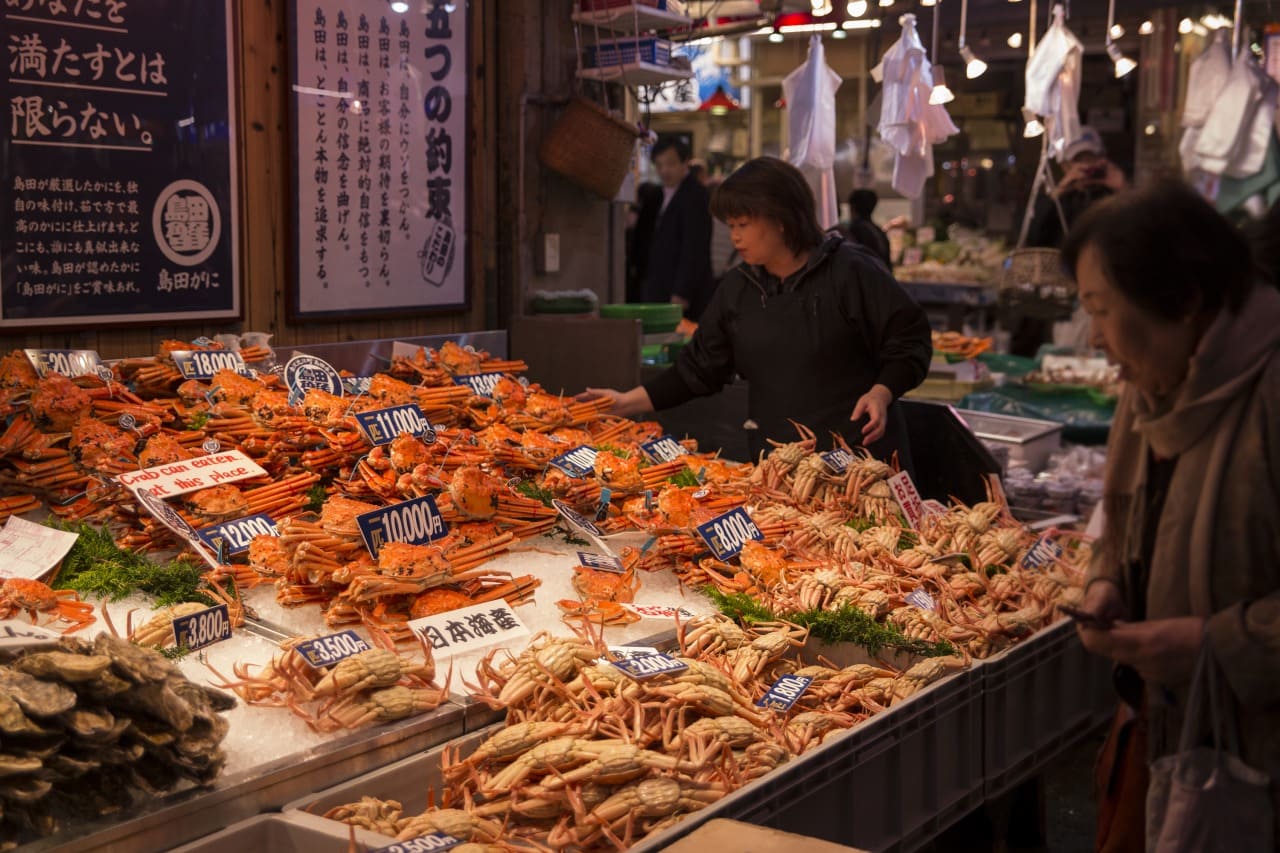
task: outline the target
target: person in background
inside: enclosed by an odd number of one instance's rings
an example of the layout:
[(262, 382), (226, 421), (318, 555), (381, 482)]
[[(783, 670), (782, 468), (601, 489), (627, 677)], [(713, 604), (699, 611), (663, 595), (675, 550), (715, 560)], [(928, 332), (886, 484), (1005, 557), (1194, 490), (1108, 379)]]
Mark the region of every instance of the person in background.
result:
[(682, 349), (675, 365), (649, 382), (626, 391), (589, 388), (578, 399), (612, 398), (615, 413), (626, 416), (673, 407), (698, 396), (715, 394), (738, 373), (749, 383), (747, 442), (753, 457), (770, 448), (768, 441), (790, 442), (798, 439), (792, 420), (814, 430), (821, 448), (830, 446), (833, 431), (852, 446), (864, 445), (882, 459), (898, 452), (903, 467), (910, 468), (905, 421), (895, 399), (924, 381), (932, 354), (930, 327), (925, 313), (874, 257), (835, 234), (824, 237), (816, 217), (814, 196), (804, 176), (794, 167), (778, 158), (764, 157), (749, 161), (724, 180), (712, 199), (713, 214), (728, 224), (742, 263), (726, 273), (689, 344)]
[(1119, 366), (1125, 383), (1110, 432), (1104, 495), (1105, 527), (1093, 553), (1082, 608), (1094, 617), (1078, 623), (1084, 647), (1115, 662), (1121, 704), (1108, 746), (1117, 758), (1104, 790), (1126, 792), (1103, 799), (1097, 849), (1143, 849), (1147, 762), (1177, 751), (1193, 668), (1203, 643), (1225, 679), (1226, 714), (1238, 722), (1243, 762), (1268, 774), (1275, 815), (1280, 815), (1280, 514), (1280, 294), (1257, 272), (1246, 237), (1185, 183), (1170, 182), (1104, 199), (1082, 215), (1063, 245), (1063, 259), (1091, 321), (1091, 341)]
[(851, 219), (846, 234), (849, 239), (867, 249), (881, 261), (888, 269), (892, 269), (889, 240), (884, 231), (872, 219), (872, 215), (878, 203), (878, 195), (871, 189), (855, 189), (848, 197)]
[(689, 169), (690, 151), (684, 141), (670, 137), (659, 140), (653, 147), (651, 157), (662, 183), (663, 197), (651, 244), (642, 292), (643, 302), (675, 302), (683, 306), (686, 318), (697, 321), (708, 303), (712, 286), (710, 258), (711, 218), (708, 192)]
[(1062, 177), (1051, 193), (1039, 197), (1028, 235), (1028, 246), (1059, 249), (1066, 233), (1083, 212), (1097, 201), (1127, 188), (1127, 180), (1119, 167), (1107, 159), (1104, 145), (1098, 132), (1090, 126), (1083, 126), (1079, 137), (1065, 147), (1063, 161), (1066, 165)]
[(661, 184), (645, 181), (636, 187), (636, 200), (629, 208), (626, 235), (626, 247), (627, 257), (626, 302), (643, 302), (642, 295), (654, 230), (663, 198)]

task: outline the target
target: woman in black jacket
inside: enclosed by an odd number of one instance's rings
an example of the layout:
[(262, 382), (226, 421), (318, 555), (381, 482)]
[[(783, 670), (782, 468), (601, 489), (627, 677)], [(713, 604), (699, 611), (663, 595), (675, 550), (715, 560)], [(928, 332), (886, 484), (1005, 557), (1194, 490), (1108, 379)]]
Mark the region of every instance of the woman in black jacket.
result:
[(754, 457), (768, 448), (767, 439), (783, 442), (797, 439), (791, 420), (812, 428), (825, 447), (830, 433), (840, 433), (850, 445), (864, 445), (882, 459), (897, 451), (907, 462), (906, 428), (895, 399), (924, 380), (931, 357), (930, 327), (924, 313), (869, 251), (833, 235), (825, 238), (816, 220), (813, 193), (798, 170), (781, 160), (767, 157), (749, 161), (727, 178), (712, 197), (712, 214), (729, 225), (733, 243), (744, 262), (726, 274), (703, 316), (699, 328), (672, 368), (645, 384), (625, 392), (589, 388), (582, 398), (611, 397), (617, 414), (628, 415), (668, 408), (718, 391), (737, 373), (749, 382), (748, 444)]

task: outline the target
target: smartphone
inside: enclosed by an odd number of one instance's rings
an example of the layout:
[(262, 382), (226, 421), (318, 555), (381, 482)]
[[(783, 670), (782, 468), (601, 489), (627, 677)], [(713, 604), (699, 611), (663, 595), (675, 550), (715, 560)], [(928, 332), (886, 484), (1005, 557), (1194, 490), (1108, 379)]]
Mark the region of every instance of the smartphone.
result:
[(1094, 614), (1066, 604), (1059, 604), (1057, 609), (1084, 627), (1101, 630), (1110, 630), (1114, 625), (1113, 620), (1100, 617)]

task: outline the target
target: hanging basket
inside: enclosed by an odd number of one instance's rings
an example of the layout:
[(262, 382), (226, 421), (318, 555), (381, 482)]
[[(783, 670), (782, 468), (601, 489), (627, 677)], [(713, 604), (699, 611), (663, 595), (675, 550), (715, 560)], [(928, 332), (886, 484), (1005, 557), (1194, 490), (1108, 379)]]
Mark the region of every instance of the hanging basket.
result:
[(1039, 248), (1023, 248), (1014, 250), (1004, 264), (999, 284), (999, 299), (1002, 306), (1018, 314), (1046, 319), (1064, 319), (1070, 316), (1074, 308), (1076, 296), (1076, 285), (1062, 270), (1060, 253), (1057, 249)]
[(540, 160), (544, 165), (578, 185), (606, 199), (612, 199), (618, 194), (629, 168), (639, 132), (634, 126), (616, 117), (599, 105), (581, 96), (575, 96), (545, 136), (539, 151)]

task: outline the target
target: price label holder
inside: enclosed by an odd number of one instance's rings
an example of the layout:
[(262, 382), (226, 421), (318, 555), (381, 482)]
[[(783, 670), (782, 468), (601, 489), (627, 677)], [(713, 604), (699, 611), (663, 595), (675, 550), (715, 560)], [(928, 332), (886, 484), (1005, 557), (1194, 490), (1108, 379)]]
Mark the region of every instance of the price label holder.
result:
[(641, 681), (660, 675), (670, 674), (686, 670), (689, 666), (682, 661), (667, 655), (659, 653), (654, 653), (612, 662), (613, 666), (620, 670), (634, 680)]
[(820, 456), (827, 468), (835, 475), (842, 475), (847, 471), (849, 466), (855, 461), (854, 455), (847, 450), (840, 448), (832, 451), (821, 453)]
[(315, 356), (299, 354), (293, 356), (285, 365), (284, 376), (289, 392), (290, 403), (296, 406), (301, 402), (308, 390), (317, 389), (338, 397), (344, 396), (345, 389), (340, 373), (326, 361)]
[(689, 453), (672, 435), (664, 435), (657, 439), (640, 444), (640, 449), (649, 460), (655, 464), (660, 464), (674, 461)]
[(417, 404), (404, 404), (391, 407), (355, 413), (354, 418), (373, 446), (379, 446), (391, 443), (403, 432), (416, 436), (424, 436), (430, 432), (431, 440), (426, 443), (434, 443), (435, 435), (433, 427)]
[(455, 376), (453, 380), (455, 384), (468, 387), (476, 395), (492, 399), (498, 381), (504, 378), (505, 374), (498, 372), (492, 372), (459, 376)]
[(220, 370), (229, 370), (243, 374), (249, 369), (238, 352), (222, 350), (186, 350), (170, 352), (170, 356), (184, 379), (209, 380)]
[(552, 499), (553, 506), (565, 521), (578, 532), (586, 536), (599, 548), (610, 556), (617, 556), (605, 541), (603, 531), (589, 519), (578, 512), (566, 503), (558, 499)]
[(53, 349), (25, 349), (25, 353), (30, 361), (38, 376), (42, 379), (52, 374), (59, 374), (68, 378), (75, 378), (88, 375), (98, 375), (98, 369), (103, 365), (98, 352), (91, 350)]
[(596, 554), (578, 551), (577, 556), (579, 566), (596, 571), (601, 571), (622, 574), (626, 572), (621, 560), (616, 556)]
[(1021, 568), (1032, 570), (1040, 570), (1060, 559), (1064, 553), (1063, 548), (1047, 536), (1041, 536), (1027, 552), (1020, 562)]
[(744, 508), (738, 507), (697, 527), (696, 531), (719, 561), (727, 561), (738, 555), (746, 541), (763, 540), (763, 535)]
[(902, 471), (888, 479), (888, 484), (903, 513), (906, 520), (911, 529), (916, 530), (924, 516), (923, 502), (910, 476), (906, 471)]
[(756, 702), (757, 706), (784, 712), (789, 711), (813, 681), (811, 677), (792, 674), (785, 674), (777, 679), (761, 699)]
[(399, 842), (373, 850), (371, 853), (441, 853), (463, 844), (462, 840), (443, 833), (436, 832)]
[(173, 619), (173, 631), (176, 644), (194, 651), (227, 639), (231, 638), (231, 626), (227, 604), (220, 604), (205, 610), (186, 616)]
[(411, 544), (425, 544), (443, 537), (448, 533), (449, 527), (440, 512), (432, 495), (422, 497), (380, 508), (357, 516), (356, 521), (365, 544), (371, 555), (376, 558), (381, 547), (390, 542), (401, 542)]
[(273, 519), (264, 512), (234, 520), (198, 529), (196, 533), (200, 540), (216, 553), (232, 556), (247, 552), (254, 537), (261, 535), (277, 537), (281, 534)]
[(550, 460), (549, 465), (558, 469), (570, 477), (580, 479), (589, 477), (593, 475), (597, 452), (595, 448), (588, 446), (581, 446)]
[(294, 648), (311, 667), (318, 668), (331, 666), (371, 648), (354, 630), (348, 629), (343, 631), (298, 643)]

